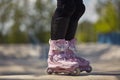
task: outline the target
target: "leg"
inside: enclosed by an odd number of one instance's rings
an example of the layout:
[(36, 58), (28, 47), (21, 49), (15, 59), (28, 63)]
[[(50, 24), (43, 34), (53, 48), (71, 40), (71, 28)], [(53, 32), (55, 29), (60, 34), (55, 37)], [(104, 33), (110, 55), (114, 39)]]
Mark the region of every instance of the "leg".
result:
[(51, 27), (51, 40), (49, 41), (50, 47), (48, 55), (48, 68), (47, 70), (48, 74), (57, 73), (69, 73), (74, 72), (72, 73), (76, 72), (75, 75), (79, 75), (80, 71), (78, 67), (79, 67), (78, 62), (74, 61), (75, 62), (68, 60), (68, 57), (65, 52), (67, 48), (66, 44), (65, 37), (69, 22), (70, 18), (73, 13), (75, 9), (74, 9), (75, 7), (74, 0), (57, 0), (57, 8), (54, 15), (53, 15)]
[(74, 38), (77, 27), (78, 23), (78, 21), (85, 11), (85, 7), (82, 0), (74, 0), (76, 5), (76, 7), (75, 11), (71, 17), (70, 20), (69, 24), (65, 38), (67, 40), (72, 40)]
[(52, 40), (63, 39), (65, 38), (66, 33), (70, 19), (71, 15), (72, 15), (75, 9), (75, 5), (74, 0), (57, 0), (57, 8), (52, 18), (51, 27), (51, 38)]
[(90, 72), (92, 71), (92, 67), (90, 65), (89, 61), (88, 61), (85, 59), (81, 57), (79, 57), (75, 54), (78, 53), (76, 51), (76, 47), (75, 46), (76, 40), (74, 38), (77, 27), (78, 21), (79, 19), (83, 14), (85, 10), (85, 7), (82, 1), (83, 0), (75, 0), (76, 8), (76, 9), (72, 16), (71, 17), (67, 32), (66, 36), (65, 37), (65, 38), (68, 43), (68, 47), (66, 51), (67, 55), (68, 57), (69, 55), (69, 59), (72, 61), (77, 61), (79, 63), (79, 67), (81, 71), (85, 71), (89, 73)]

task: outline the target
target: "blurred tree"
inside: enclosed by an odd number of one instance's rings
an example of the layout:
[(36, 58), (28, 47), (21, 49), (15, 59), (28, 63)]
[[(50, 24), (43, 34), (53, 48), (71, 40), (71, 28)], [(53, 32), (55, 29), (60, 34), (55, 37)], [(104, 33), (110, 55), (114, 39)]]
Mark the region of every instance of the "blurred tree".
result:
[(24, 8), (23, 10), (21, 6), (20, 8), (19, 2), (20, 4), (20, 1), (16, 1), (16, 3), (14, 5), (13, 10), (14, 8), (13, 14), (14, 14), (12, 18), (14, 22), (12, 26), (11, 25), (11, 29), (7, 36), (6, 43), (27, 43), (28, 41), (27, 33), (26, 32), (22, 32), (20, 29), (22, 26), (25, 16)]
[(6, 43), (17, 43), (15, 44), (24, 43), (28, 43), (29, 39), (28, 41), (28, 37), (27, 33), (23, 32), (21, 32), (19, 28), (17, 23), (12, 26), (12, 30), (7, 37)]
[(106, 2), (108, 3), (103, 3), (102, 5), (97, 8), (98, 13), (100, 17), (96, 24), (95, 23), (95, 28), (98, 33), (106, 33), (115, 32), (117, 29), (118, 20), (117, 13), (115, 7), (111, 1)]
[[(83, 42), (92, 42), (96, 41), (95, 32), (94, 28), (93, 27), (93, 23), (92, 23), (88, 21), (83, 21), (85, 22), (82, 22), (79, 26), (77, 30), (76, 37), (78, 40), (78, 41)], [(93, 35), (94, 35), (94, 36), (93, 37)]]
[(3, 37), (0, 31), (0, 43), (3, 43)]
[(114, 1), (115, 3), (116, 9), (117, 9), (118, 21), (117, 31), (120, 32), (120, 21), (119, 23), (120, 19), (120, 0), (116, 0)]
[(36, 23), (36, 26), (35, 31), (37, 38), (38, 36), (39, 41), (43, 43), (47, 43), (50, 37), (50, 28), (51, 18), (54, 11), (53, 10), (55, 9), (53, 4), (53, 0), (45, 0), (47, 1), (36, 0), (35, 6), (36, 12), (38, 14), (34, 15), (37, 17), (34, 23)]
[[(107, 0), (105, 1), (106, 0), (102, 1), (104, 0), (99, 0), (98, 3), (99, 3), (96, 7), (97, 9), (96, 10), (99, 15), (99, 18), (97, 22), (95, 23), (91, 23), (87, 21), (82, 22), (79, 26), (81, 27), (78, 27), (78, 30), (76, 36), (79, 41), (84, 42), (92, 42), (97, 41), (98, 37), (97, 39), (99, 33), (104, 33), (102, 34), (107, 33), (114, 32), (118, 31), (120, 27), (119, 24), (120, 24), (119, 22), (118, 15), (120, 14), (119, 12), (120, 7), (117, 6), (118, 9), (118, 11), (117, 11), (115, 6), (112, 1)], [(116, 0), (118, 1), (117, 4), (118, 6), (118, 2), (120, 2), (120, 1)]]
[(10, 13), (13, 6), (11, 2), (13, 1), (10, 0), (0, 0), (0, 43), (3, 43), (4, 42), (4, 38), (3, 34), (5, 30), (6, 26), (5, 25), (10, 19), (10, 14), (8, 13)]
[[(48, 42), (50, 30), (50, 27), (51, 17), (54, 9), (53, 0), (36, 0), (36, 2), (35, 3), (31, 3), (30, 0), (0, 0), (0, 43), (4, 43), (2, 42), (9, 43), (25, 43), (29, 42), (28, 37), (30, 31), (32, 31), (37, 37), (39, 41), (44, 42)], [(9, 24), (11, 25), (8, 25)]]

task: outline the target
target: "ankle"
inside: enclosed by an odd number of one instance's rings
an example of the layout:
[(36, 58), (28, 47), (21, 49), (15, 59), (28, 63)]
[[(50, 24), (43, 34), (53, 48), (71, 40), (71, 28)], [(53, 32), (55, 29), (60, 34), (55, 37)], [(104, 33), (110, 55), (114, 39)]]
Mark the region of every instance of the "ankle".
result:
[(60, 53), (60, 52), (64, 52), (67, 47), (66, 48), (66, 43), (65, 39), (61, 39), (57, 40), (49, 40), (50, 47), (49, 52), (49, 54)]

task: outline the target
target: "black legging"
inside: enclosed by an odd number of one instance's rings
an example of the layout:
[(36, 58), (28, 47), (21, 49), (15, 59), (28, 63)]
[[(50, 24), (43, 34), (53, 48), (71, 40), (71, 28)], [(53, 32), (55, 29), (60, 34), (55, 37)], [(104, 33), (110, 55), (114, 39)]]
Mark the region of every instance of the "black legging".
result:
[(52, 18), (51, 27), (51, 39), (54, 40), (63, 39), (70, 40), (74, 38), (76, 31), (78, 23), (78, 21), (85, 11), (85, 7), (82, 0), (57, 0), (57, 7), (54, 14)]

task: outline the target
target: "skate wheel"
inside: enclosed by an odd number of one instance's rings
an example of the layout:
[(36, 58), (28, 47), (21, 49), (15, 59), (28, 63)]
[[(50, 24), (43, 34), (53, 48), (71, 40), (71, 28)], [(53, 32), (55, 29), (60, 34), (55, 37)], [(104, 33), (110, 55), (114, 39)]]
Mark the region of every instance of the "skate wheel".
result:
[(79, 68), (76, 68), (71, 74), (75, 76), (79, 76), (81, 71), (80, 70)]
[(47, 70), (47, 74), (51, 75), (53, 72), (53, 70), (49, 68)]
[(89, 66), (86, 71), (88, 73), (90, 73), (92, 70), (92, 68), (93, 67)]
[(54, 73), (57, 75), (60, 73), (56, 72)]

